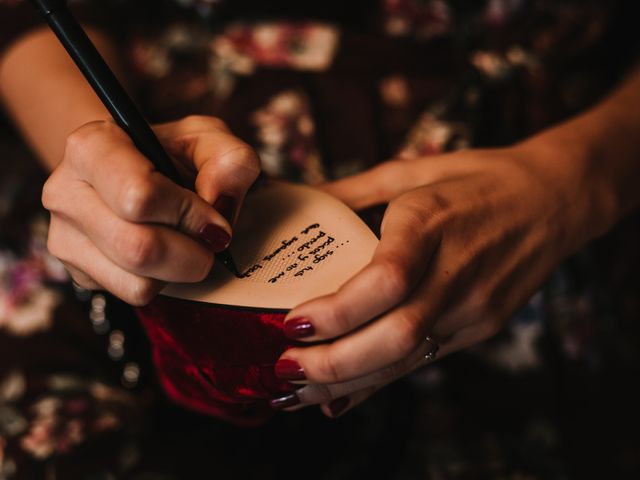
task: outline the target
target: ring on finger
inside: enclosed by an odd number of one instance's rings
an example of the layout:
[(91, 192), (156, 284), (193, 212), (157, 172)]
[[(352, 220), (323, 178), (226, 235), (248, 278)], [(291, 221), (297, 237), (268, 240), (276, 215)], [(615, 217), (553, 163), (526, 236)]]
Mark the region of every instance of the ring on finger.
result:
[(424, 341), (424, 343), (428, 344), (428, 350), (424, 355), (424, 359), (429, 362), (433, 361), (435, 360), (440, 347), (437, 341), (432, 338), (431, 336), (427, 336)]

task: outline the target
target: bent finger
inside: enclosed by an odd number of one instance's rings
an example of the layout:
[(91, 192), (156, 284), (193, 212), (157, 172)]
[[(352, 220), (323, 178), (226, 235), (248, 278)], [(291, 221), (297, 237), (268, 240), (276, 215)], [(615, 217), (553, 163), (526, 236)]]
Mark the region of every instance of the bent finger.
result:
[(135, 275), (124, 270), (113, 263), (83, 234), (59, 217), (54, 216), (51, 221), (48, 245), (49, 251), (65, 263), (82, 272), (93, 280), (97, 284), (131, 305), (140, 306), (147, 305), (164, 286), (164, 282)]
[(157, 126), (156, 130), (167, 147), (176, 156), (189, 159), (197, 171), (195, 188), (199, 195), (223, 215), (229, 223), (233, 222), (247, 192), (260, 173), (260, 163), (256, 153), (250, 146), (230, 133), (222, 121), (213, 117), (199, 116), (192, 116), (177, 122)]
[(214, 253), (208, 248), (184, 234), (161, 225), (153, 224), (141, 224), (126, 221), (117, 216), (109, 209), (88, 184), (80, 184), (64, 199), (58, 201), (73, 203), (74, 208), (64, 208), (68, 215), (64, 216), (72, 221), (75, 226), (84, 233), (99, 250), (116, 265), (129, 272), (144, 277), (148, 277), (169, 282), (195, 282), (203, 280), (212, 268), (214, 260)]
[(310, 384), (298, 389), (295, 393), (301, 405), (326, 404), (343, 397), (352, 395), (356, 392), (374, 387), (388, 384), (406, 375), (415, 369), (434, 361), (439, 347), (435, 340), (430, 340), (428, 345), (421, 345), (411, 354), (395, 363), (370, 374), (350, 381), (332, 384)]
[(62, 262), (65, 268), (68, 272), (72, 279), (75, 284), (83, 289), (92, 291), (95, 290), (101, 290), (104, 288), (96, 282), (88, 275), (69, 264), (65, 262)]

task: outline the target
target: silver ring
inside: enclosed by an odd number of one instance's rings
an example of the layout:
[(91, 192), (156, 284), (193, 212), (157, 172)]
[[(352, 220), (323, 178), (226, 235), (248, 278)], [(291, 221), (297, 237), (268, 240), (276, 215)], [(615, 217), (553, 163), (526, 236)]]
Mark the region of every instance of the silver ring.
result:
[(439, 345), (431, 336), (427, 336), (424, 341), (430, 345), (430, 348), (428, 352), (424, 355), (424, 359), (428, 361), (432, 361), (436, 359), (437, 353), (439, 349)]

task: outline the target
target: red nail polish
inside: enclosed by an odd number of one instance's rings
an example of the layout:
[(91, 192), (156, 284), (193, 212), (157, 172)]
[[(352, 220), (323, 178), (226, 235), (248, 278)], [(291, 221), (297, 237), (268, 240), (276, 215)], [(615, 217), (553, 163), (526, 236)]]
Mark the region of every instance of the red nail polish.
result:
[(275, 368), (275, 373), (277, 377), (286, 380), (294, 381), (305, 380), (306, 376), (302, 367), (297, 361), (288, 359), (281, 359), (276, 362)]
[(332, 417), (335, 418), (337, 417), (346, 410), (350, 403), (350, 399), (347, 395), (336, 399), (330, 402), (328, 406), (330, 412)]
[(200, 238), (209, 244), (214, 251), (218, 252), (224, 250), (229, 245), (231, 237), (222, 227), (214, 224), (207, 224), (200, 230), (199, 234)]
[(276, 409), (274, 410), (279, 410), (291, 407), (300, 404), (300, 400), (295, 393), (286, 396), (271, 400), (270, 403), (271, 408)]
[(315, 329), (308, 319), (304, 317), (300, 317), (291, 319), (285, 322), (283, 327), (283, 331), (286, 337), (293, 339), (297, 339), (309, 337), (313, 336), (315, 333)]
[(232, 223), (235, 215), (236, 200), (232, 196), (222, 195), (216, 201), (213, 206), (230, 224)]

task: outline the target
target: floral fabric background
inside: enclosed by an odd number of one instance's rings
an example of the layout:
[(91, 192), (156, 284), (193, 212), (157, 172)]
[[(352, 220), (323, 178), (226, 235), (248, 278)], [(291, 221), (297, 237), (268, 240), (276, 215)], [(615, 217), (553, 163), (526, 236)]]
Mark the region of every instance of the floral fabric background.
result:
[[(279, 415), (259, 430), (240, 429), (168, 405), (156, 383), (145, 340), (130, 309), (107, 295), (74, 289), (61, 265), (45, 251), (47, 218), (38, 201), (45, 175), (6, 121), (0, 133), (0, 480), (19, 478), (69, 479), (278, 478), (302, 474), (311, 479), (374, 478), (405, 479), (541, 479), (637, 477), (640, 472), (638, 396), (633, 387), (640, 371), (640, 282), (638, 278), (640, 231), (634, 218), (563, 265), (496, 339), (422, 370), (388, 388), (337, 422), (324, 419), (316, 410)], [(633, 31), (631, 2), (490, 0), (482, 1), (408, 0), (297, 2), (222, 1), (112, 2), (74, 2), (84, 19), (112, 32), (118, 40), (146, 112), (157, 122), (192, 113), (218, 115), (257, 150), (268, 175), (314, 184), (353, 173), (394, 156), (406, 158), (478, 146), (508, 144), (579, 111), (601, 97), (628, 68), (638, 48)], [(37, 22), (20, 0), (0, 0), (0, 38), (6, 41)], [(381, 212), (367, 215), (374, 225)]]

